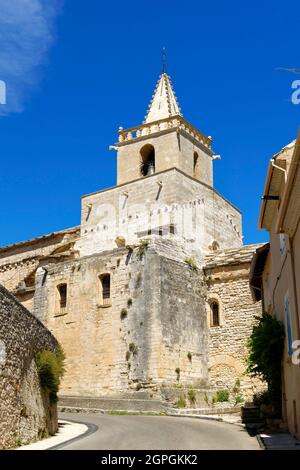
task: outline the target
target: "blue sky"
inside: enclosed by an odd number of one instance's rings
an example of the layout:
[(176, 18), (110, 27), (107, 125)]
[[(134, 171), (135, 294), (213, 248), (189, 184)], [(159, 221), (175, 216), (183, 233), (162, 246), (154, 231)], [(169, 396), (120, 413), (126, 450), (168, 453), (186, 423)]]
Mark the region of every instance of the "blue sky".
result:
[(80, 196), (116, 184), (115, 152), (108, 152), (108, 146), (116, 141), (118, 126), (128, 127), (141, 123), (161, 69), (161, 49), (165, 45), (168, 56), (168, 68), (185, 118), (207, 135), (213, 135), (215, 152), (222, 154), (222, 160), (214, 162), (215, 188), (242, 210), (245, 244), (267, 240), (267, 234), (256, 230), (260, 203), (268, 162), (272, 155), (295, 137), (300, 121), (300, 105), (291, 104), (291, 85), (300, 75), (274, 70), (279, 67), (300, 67), (299, 52), (299, 2), (253, 1), (247, 5), (240, 1), (187, 1), (179, 4), (173, 1), (130, 2), (87, 0), (0, 0), (0, 79), (7, 83), (7, 105), (0, 105), (1, 167), (0, 178), (0, 194), (2, 206), (0, 244), (4, 245), (80, 224)]

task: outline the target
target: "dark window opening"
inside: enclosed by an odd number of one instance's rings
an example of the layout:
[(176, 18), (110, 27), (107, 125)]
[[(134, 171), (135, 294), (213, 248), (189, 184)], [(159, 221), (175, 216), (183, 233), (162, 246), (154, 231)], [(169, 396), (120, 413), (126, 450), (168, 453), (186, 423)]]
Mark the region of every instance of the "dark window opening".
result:
[(140, 168), (142, 176), (147, 176), (151, 175), (155, 173), (155, 150), (153, 146), (149, 144), (147, 144), (142, 148), (140, 152), (141, 158), (141, 168)]
[(111, 288), (110, 278), (110, 274), (104, 274), (100, 276), (100, 280), (102, 289), (102, 304), (105, 305), (109, 305), (111, 302), (111, 296), (110, 292)]
[(170, 224), (170, 234), (175, 234), (175, 225), (174, 224)]
[(59, 300), (59, 307), (60, 313), (64, 313), (65, 310), (67, 306), (67, 284), (62, 284), (58, 286)]
[(161, 227), (159, 227), (158, 234), (160, 236), (164, 235), (163, 234), (163, 228)]
[(199, 162), (199, 157), (197, 153), (195, 152), (194, 151), (193, 168), (193, 176), (194, 178), (198, 178), (199, 177), (198, 173), (200, 172), (198, 172)]
[(212, 302), (211, 307), (211, 312), (212, 316), (211, 321), (212, 319), (211, 324), (213, 326), (219, 326), (220, 324), (219, 306), (220, 305), (216, 302)]

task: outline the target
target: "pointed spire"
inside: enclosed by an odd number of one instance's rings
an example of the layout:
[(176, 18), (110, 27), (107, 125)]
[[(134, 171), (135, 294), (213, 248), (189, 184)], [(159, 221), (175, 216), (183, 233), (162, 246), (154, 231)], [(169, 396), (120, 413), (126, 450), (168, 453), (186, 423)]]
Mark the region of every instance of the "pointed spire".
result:
[(181, 115), (180, 109), (174, 92), (170, 78), (167, 74), (165, 70), (165, 61), (163, 64), (163, 72), (159, 78), (154, 93), (153, 98), (150, 104), (144, 123), (147, 123), (166, 118), (177, 115)]

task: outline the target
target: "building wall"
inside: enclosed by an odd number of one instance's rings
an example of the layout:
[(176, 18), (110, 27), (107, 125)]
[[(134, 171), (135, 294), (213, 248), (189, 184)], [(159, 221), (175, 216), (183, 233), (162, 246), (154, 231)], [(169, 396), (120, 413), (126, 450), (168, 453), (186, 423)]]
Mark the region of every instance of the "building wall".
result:
[[(31, 312), (33, 308), (35, 289), (35, 274), (38, 267), (44, 263), (49, 263), (49, 260), (54, 263), (58, 261), (61, 256), (64, 257), (71, 255), (70, 249), (74, 244), (79, 235), (79, 227), (66, 230), (42, 237), (0, 249), (0, 282), (15, 295), (20, 302)], [(61, 252), (65, 253), (63, 255), (59, 254)]]
[[(246, 375), (247, 340), (250, 336), (256, 321), (254, 316), (261, 315), (261, 304), (253, 302), (249, 286), (249, 276), (250, 262), (233, 265), (225, 265), (205, 270), (208, 285), (207, 296), (207, 312), (209, 355), (209, 384), (218, 389), (226, 389), (233, 390), (238, 380), (240, 382), (241, 394), (245, 400), (252, 400), (253, 394), (262, 389), (262, 383)], [(210, 303), (214, 300), (218, 302), (220, 310), (220, 326), (211, 326), (211, 318)]]
[(118, 166), (118, 170), (117, 185), (124, 184), (142, 177), (140, 172), (141, 158), (140, 152), (144, 145), (149, 144), (153, 146), (155, 150), (155, 172), (161, 172), (176, 167), (188, 175), (194, 177), (193, 163), (194, 155), (195, 150), (199, 156), (199, 174), (195, 176), (201, 181), (211, 186), (213, 185), (211, 151), (204, 147), (185, 133), (177, 133), (175, 129), (171, 131), (162, 132), (158, 135), (154, 136), (148, 136), (144, 139), (135, 141), (129, 141), (119, 146), (117, 158)]
[[(290, 389), (289, 400), (287, 408), (287, 416), (290, 427), (300, 440), (300, 363), (291, 366), (292, 370), (292, 380), (290, 384)], [(295, 299), (294, 322), (293, 339), (300, 341), (300, 265), (300, 225), (298, 224), (292, 241), (293, 253), (293, 264), (292, 268), (295, 275)], [(299, 342), (297, 347), (298, 351), (296, 359), (300, 360), (300, 346)]]
[(159, 226), (168, 227), (173, 222), (176, 226), (176, 239), (187, 246), (194, 255), (200, 257), (211, 250), (210, 246), (214, 240), (218, 242), (220, 248), (239, 247), (242, 243), (241, 215), (239, 211), (210, 187), (195, 180), (173, 168), (168, 171), (104, 191), (85, 196), (82, 200), (81, 237), (75, 248), (80, 251), (81, 257), (105, 250), (110, 250), (116, 248), (116, 237), (123, 237), (127, 244), (135, 243), (146, 236), (149, 229), (157, 230)]
[[(138, 252), (138, 248), (133, 251), (123, 248), (50, 267), (45, 281), (42, 271), (38, 273), (35, 310), (64, 347), (67, 359), (67, 367), (61, 390), (62, 395), (102, 396), (134, 391), (138, 388), (150, 389), (159, 394), (159, 387), (164, 384), (172, 385), (177, 382), (176, 368), (180, 368), (180, 379), (183, 384), (191, 383), (197, 385), (207, 383), (206, 314), (204, 296), (199, 295), (199, 274), (195, 273), (184, 261), (184, 252), (176, 251), (176, 246), (158, 241), (157, 246), (154, 241), (146, 250), (142, 258)], [(104, 273), (111, 273), (111, 306), (101, 306), (99, 276)], [(63, 282), (68, 284), (68, 299), (65, 315), (60, 315), (56, 306), (57, 285)], [(128, 312), (123, 319), (121, 314), (123, 308)], [(134, 345), (135, 353), (130, 353), (130, 344)], [(189, 351), (193, 359), (189, 361)], [(167, 256), (172, 250), (172, 257)]]
[[(274, 233), (272, 228), (270, 235), (270, 251), (267, 262), (265, 265), (263, 275), (263, 291), (264, 305), (267, 311), (272, 314), (284, 325), (285, 331), (285, 341), (282, 364), (283, 394), (283, 412), (284, 418), (288, 425), (290, 431), (299, 436), (300, 428), (300, 376), (299, 365), (293, 364), (292, 357), (288, 351), (288, 333), (286, 313), (285, 311), (286, 299), (289, 298), (292, 341), (296, 340), (300, 338), (299, 331), (299, 321), (297, 315), (297, 303), (300, 281), (298, 271), (300, 255), (298, 245), (300, 238), (298, 231), (296, 233), (293, 242), (293, 246), (291, 241), (287, 235)], [(293, 259), (295, 263), (295, 268), (296, 278), (294, 279), (294, 274)]]
[(35, 355), (42, 350), (55, 350), (57, 346), (56, 340), (42, 324), (22, 306), (15, 299), (7, 290), (0, 286), (0, 424), (0, 449), (12, 448), (44, 437), (48, 432), (52, 433), (56, 432), (57, 424), (56, 407), (49, 404), (48, 396), (41, 389), (35, 363)]
[(31, 290), (22, 285), (28, 276), (34, 274), (42, 259), (50, 255), (65, 245), (75, 240), (79, 233), (79, 228), (75, 228), (55, 233), (50, 235), (14, 245), (8, 247), (0, 248), (0, 283), (10, 291), (14, 293), (22, 304), (31, 311), (33, 306), (34, 290), (34, 282)]

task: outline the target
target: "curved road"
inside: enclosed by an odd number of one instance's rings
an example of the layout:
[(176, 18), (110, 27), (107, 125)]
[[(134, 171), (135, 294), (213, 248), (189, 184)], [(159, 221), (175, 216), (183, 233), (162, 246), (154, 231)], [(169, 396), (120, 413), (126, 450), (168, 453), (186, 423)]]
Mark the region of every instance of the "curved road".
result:
[(77, 422), (90, 423), (98, 427), (97, 431), (63, 446), (61, 450), (194, 450), (260, 450), (259, 445), (255, 437), (250, 437), (248, 433), (240, 426), (209, 420), (180, 417), (150, 416), (133, 416), (127, 415), (123, 416), (101, 415), (67, 414), (63, 413), (60, 418)]

